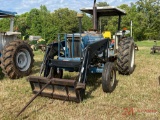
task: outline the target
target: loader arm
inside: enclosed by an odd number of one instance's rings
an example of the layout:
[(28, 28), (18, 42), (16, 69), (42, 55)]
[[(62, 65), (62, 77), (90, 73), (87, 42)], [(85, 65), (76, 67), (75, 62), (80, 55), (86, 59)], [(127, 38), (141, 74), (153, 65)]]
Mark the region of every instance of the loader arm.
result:
[[(85, 56), (84, 56), (81, 68), (79, 73), (80, 73), (79, 79), (78, 81), (82, 83), (86, 83), (86, 77), (89, 66), (91, 62), (95, 55), (97, 55), (105, 51), (106, 49), (109, 44), (108, 45), (109, 40), (107, 39), (103, 39), (99, 41), (98, 41), (87, 46), (85, 51), (83, 52), (85, 52)], [(104, 60), (106, 56), (107, 56), (109, 55), (104, 55)]]

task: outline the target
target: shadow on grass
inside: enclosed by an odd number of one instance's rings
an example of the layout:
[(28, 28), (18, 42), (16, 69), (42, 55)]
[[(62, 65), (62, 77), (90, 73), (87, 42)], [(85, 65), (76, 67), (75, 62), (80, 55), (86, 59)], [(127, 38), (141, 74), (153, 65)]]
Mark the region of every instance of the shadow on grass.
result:
[(34, 63), (34, 67), (32, 69), (32, 74), (31, 72), (32, 75), (36, 74), (40, 72), (40, 68), (42, 63), (42, 61), (35, 61)]
[(4, 80), (3, 79), (5, 75), (0, 71), (0, 80)]
[[(86, 84), (87, 90), (85, 91), (85, 95), (84, 99), (93, 98), (93, 96), (91, 95), (93, 91), (95, 91), (101, 84), (101, 80), (100, 79), (102, 76), (102, 74), (97, 74), (99, 73), (95, 74), (88, 74)], [(69, 74), (63, 76), (64, 79), (71, 79), (74, 80), (79, 78), (75, 75), (76, 76), (67, 75)]]
[[(86, 94), (85, 99), (92, 98), (93, 98), (92, 93), (94, 91), (101, 86), (102, 83), (102, 77), (101, 79), (102, 75), (103, 74), (91, 74), (87, 77), (89, 78), (87, 82), (87, 86), (91, 87), (90, 88), (87, 92), (86, 90)], [(118, 84), (118, 80), (116, 80), (112, 90), (110, 93), (112, 93), (116, 88)], [(101, 92), (104, 92), (102, 88), (102, 87), (100, 88), (102, 89)]]
[(0, 70), (0, 80), (2, 80), (3, 79), (5, 75), (3, 73), (1, 67)]
[(87, 90), (85, 95), (85, 99), (92, 98), (93, 98), (92, 93), (94, 91), (99, 87), (100, 87), (101, 83), (100, 77), (101, 79), (102, 75), (103, 74), (97, 74), (99, 73), (95, 74), (88, 74), (88, 79), (86, 85), (87, 86), (89, 87), (89, 90)]
[(160, 55), (160, 52), (155, 52), (157, 53), (149, 53), (152, 55)]

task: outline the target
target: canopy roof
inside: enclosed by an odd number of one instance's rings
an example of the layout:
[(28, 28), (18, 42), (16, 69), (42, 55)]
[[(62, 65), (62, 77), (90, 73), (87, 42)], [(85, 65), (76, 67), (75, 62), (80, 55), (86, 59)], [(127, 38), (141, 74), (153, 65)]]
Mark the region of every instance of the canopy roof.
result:
[[(122, 9), (111, 6), (106, 6), (104, 7), (97, 7), (97, 16), (101, 17), (102, 16), (113, 16), (126, 15), (126, 12), (123, 10)], [(93, 15), (93, 7), (89, 7), (91, 8), (84, 8), (80, 9), (81, 11), (89, 14)]]
[(16, 15), (14, 14), (18, 14), (16, 12), (12, 12), (0, 10), (0, 18), (10, 17), (14, 17)]

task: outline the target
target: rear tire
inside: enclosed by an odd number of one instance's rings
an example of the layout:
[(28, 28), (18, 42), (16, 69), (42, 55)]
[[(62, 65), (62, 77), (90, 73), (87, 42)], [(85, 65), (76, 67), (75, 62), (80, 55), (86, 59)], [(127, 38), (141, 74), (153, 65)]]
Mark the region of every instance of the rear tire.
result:
[(34, 60), (33, 57), (33, 52), (30, 46), (27, 42), (20, 40), (16, 40), (9, 43), (9, 44), (5, 46), (2, 52), (1, 65), (3, 73), (9, 77), (9, 78), (13, 79), (17, 79), (30, 74), (32, 69)]
[(110, 93), (115, 89), (116, 85), (116, 68), (114, 64), (115, 63), (109, 62), (107, 62), (104, 67), (102, 74), (102, 88), (104, 92), (109, 92)]
[(135, 66), (135, 53), (134, 42), (132, 38), (126, 38), (122, 39), (119, 43), (119, 44), (117, 56), (117, 68), (120, 74), (127, 75), (129, 75), (133, 73)]

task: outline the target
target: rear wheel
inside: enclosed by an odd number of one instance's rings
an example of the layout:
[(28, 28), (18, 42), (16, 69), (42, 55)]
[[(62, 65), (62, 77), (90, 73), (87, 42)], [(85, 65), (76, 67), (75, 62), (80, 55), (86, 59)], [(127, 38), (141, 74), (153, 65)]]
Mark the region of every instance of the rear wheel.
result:
[(20, 78), (24, 76), (26, 76), (30, 74), (32, 69), (34, 60), (33, 57), (33, 52), (29, 44), (24, 41), (20, 40), (16, 40), (9, 43), (9, 44), (5, 46), (2, 52), (1, 65), (2, 69), (4, 74), (8, 76), (9, 78), (14, 79)]
[(125, 38), (121, 40), (119, 44), (117, 56), (117, 68), (120, 74), (129, 75), (133, 73), (135, 65), (135, 53), (134, 42), (132, 38)]
[(110, 93), (115, 89), (116, 85), (116, 69), (114, 63), (110, 62), (107, 62), (104, 67), (102, 74), (102, 88), (104, 92), (110, 92)]

